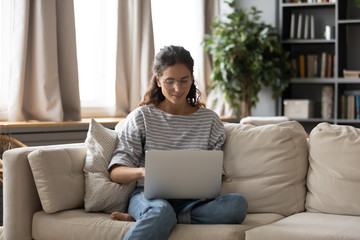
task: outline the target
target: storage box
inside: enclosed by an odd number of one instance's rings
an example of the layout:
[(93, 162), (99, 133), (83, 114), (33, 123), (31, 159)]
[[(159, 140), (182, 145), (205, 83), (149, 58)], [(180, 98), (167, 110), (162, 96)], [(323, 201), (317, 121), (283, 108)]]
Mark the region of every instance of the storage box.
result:
[(305, 99), (285, 99), (283, 103), (284, 103), (284, 116), (291, 118), (301, 118), (305, 119), (314, 117), (313, 116), (313, 103), (311, 100)]
[(360, 71), (346, 70), (344, 68), (343, 73), (345, 78), (359, 78), (360, 76)]

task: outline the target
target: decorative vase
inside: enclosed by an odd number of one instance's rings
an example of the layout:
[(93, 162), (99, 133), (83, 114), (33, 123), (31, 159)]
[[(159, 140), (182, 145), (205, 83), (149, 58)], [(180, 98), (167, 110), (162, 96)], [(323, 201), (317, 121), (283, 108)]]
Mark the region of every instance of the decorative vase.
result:
[(321, 115), (323, 119), (328, 119), (332, 118), (333, 112), (333, 87), (331, 86), (325, 86), (322, 88), (322, 92), (321, 111)]

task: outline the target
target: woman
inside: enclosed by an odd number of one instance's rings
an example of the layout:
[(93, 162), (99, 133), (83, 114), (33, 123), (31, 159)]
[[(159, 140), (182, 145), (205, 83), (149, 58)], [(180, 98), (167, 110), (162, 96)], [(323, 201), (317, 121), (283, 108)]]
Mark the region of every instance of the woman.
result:
[(194, 62), (189, 52), (182, 47), (174, 46), (163, 47), (155, 57), (153, 69), (153, 76), (148, 90), (138, 108), (129, 114), (119, 135), (119, 143), (115, 151), (109, 166), (111, 180), (118, 183), (126, 183), (137, 180), (137, 186), (130, 198), (128, 210), (129, 214), (113, 213), (111, 217), (118, 220), (129, 220), (133, 218), (137, 221), (126, 234), (125, 239), (167, 239), (175, 223), (220, 224), (235, 224), (242, 223), (246, 215), (247, 207), (247, 201), (239, 194), (232, 194), (222, 195), (214, 199), (205, 201), (184, 199), (173, 200), (159, 199), (148, 200), (142, 195), (143, 190), (145, 173), (145, 151), (151, 149), (192, 149), (215, 150), (221, 149), (226, 137), (223, 125), (217, 114), (206, 108), (199, 100), (200, 95), (194, 83), (193, 70)]

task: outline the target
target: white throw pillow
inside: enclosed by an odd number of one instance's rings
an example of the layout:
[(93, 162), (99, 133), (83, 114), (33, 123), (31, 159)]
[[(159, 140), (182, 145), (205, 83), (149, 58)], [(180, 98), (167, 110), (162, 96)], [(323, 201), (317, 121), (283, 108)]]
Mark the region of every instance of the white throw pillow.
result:
[(36, 186), (43, 209), (47, 213), (53, 213), (59, 211), (83, 207), (84, 191), (84, 178), (83, 169), (86, 152), (85, 147), (69, 147), (65, 148), (59, 148), (35, 150), (28, 155), (29, 162), (34, 178)]
[(332, 125), (328, 123), (320, 123), (311, 131), (309, 139), (309, 169), (307, 181), (308, 190), (306, 201), (306, 209), (310, 212), (321, 212), (333, 214), (337, 214), (360, 215), (360, 129), (350, 126)]
[(89, 126), (87, 137), (85, 141), (87, 148), (87, 154), (84, 168), (85, 178), (85, 196), (84, 198), (85, 210), (89, 212), (96, 212), (101, 211), (110, 213), (115, 211), (126, 212), (129, 198), (135, 187), (136, 181), (128, 184), (120, 184), (112, 182), (109, 175), (108, 168), (112, 155), (118, 142), (118, 137), (115, 131), (104, 127), (99, 123), (93, 119), (92, 119)]
[(224, 124), (227, 137), (224, 147), (224, 166), (225, 178), (223, 182), (222, 189), (223, 193), (227, 193), (236, 192), (241, 194), (248, 200), (248, 213), (261, 213), (268, 212), (277, 213), (286, 216), (299, 212), (304, 211), (306, 189), (305, 187), (306, 175), (308, 167), (308, 149), (305, 130), (298, 122), (292, 121), (288, 121), (282, 123), (259, 126), (229, 123)]

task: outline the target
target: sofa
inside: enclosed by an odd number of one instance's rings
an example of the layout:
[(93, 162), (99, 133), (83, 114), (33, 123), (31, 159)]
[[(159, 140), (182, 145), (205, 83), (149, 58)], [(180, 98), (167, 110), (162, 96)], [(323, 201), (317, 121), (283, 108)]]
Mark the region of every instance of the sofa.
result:
[[(278, 240), (284, 239), (340, 240), (351, 240), (360, 239), (360, 129), (349, 126), (332, 125), (327, 123), (321, 123), (313, 129), (308, 137), (301, 124), (295, 121), (288, 121), (260, 126), (232, 123), (224, 123), (227, 139), (223, 149), (224, 153), (222, 193), (240, 192), (248, 201), (248, 213), (243, 224), (225, 225), (204, 225), (178, 224), (173, 228), (169, 240), (197, 239)], [(109, 211), (95, 211), (87, 205), (87, 177), (85, 169), (88, 161), (90, 140), (83, 143), (19, 148), (6, 151), (4, 155), (4, 223), (3, 240), (17, 240), (34, 239), (38, 240), (101, 239), (122, 239), (133, 222), (111, 220)], [(97, 151), (104, 153), (104, 148), (110, 144), (96, 147)], [(102, 202), (114, 196), (98, 197)], [(107, 129), (108, 133), (114, 134), (119, 129), (111, 130)], [(88, 139), (91, 134), (89, 127)]]

